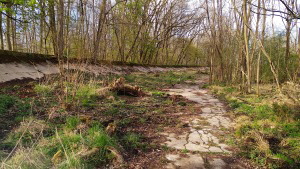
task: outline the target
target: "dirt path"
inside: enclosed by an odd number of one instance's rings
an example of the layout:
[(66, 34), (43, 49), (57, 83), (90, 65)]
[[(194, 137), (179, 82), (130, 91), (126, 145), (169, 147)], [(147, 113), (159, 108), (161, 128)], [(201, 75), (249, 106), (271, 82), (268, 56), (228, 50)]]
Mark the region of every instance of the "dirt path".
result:
[(175, 89), (166, 89), (170, 95), (181, 95), (192, 101), (196, 102), (200, 109), (198, 117), (189, 119), (183, 122), (188, 124), (190, 131), (182, 134), (176, 134), (176, 131), (167, 133), (160, 133), (167, 137), (167, 141), (163, 144), (171, 148), (176, 149), (175, 153), (167, 154), (166, 157), (169, 161), (165, 168), (172, 169), (182, 168), (185, 169), (196, 169), (205, 168), (212, 169), (235, 168), (245, 168), (240, 162), (236, 162), (230, 157), (232, 153), (232, 148), (228, 145), (224, 143), (224, 138), (229, 133), (233, 123), (231, 119), (226, 114), (225, 105), (211, 94), (207, 89), (200, 89), (199, 85), (207, 82), (207, 79), (197, 80), (196, 84), (186, 85), (175, 85)]

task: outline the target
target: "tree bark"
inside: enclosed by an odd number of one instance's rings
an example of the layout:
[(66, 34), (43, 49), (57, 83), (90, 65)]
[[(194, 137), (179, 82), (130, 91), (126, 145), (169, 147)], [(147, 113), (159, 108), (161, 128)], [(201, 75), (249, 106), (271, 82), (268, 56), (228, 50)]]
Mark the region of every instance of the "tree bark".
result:
[(0, 37), (1, 45), (1, 49), (4, 50), (4, 40), (3, 33), (2, 20), (2, 13), (0, 13)]
[(107, 0), (102, 0), (102, 2), (100, 8), (101, 9), (98, 23), (98, 26), (96, 38), (94, 46), (93, 55), (93, 60), (95, 64), (99, 53), (100, 39), (102, 38), (102, 34), (103, 26), (105, 22), (106, 18), (106, 8)]
[(55, 1), (53, 0), (49, 0), (49, 15), (50, 29), (52, 37), (52, 40), (53, 52), (56, 57), (58, 57), (57, 42), (57, 35), (55, 13)]
[(7, 44), (8, 50), (12, 50), (11, 35), (11, 13), (10, 9), (11, 11), (11, 6), (12, 6), (9, 2), (7, 5), (8, 10), (6, 20), (6, 34)]
[(43, 44), (44, 46), (44, 32), (45, 16), (45, 4), (43, 0), (40, 0), (40, 5), (39, 3), (41, 11), (40, 16), (40, 33), (39, 31), (40, 36), (39, 47), (40, 53), (44, 53)]
[(250, 93), (251, 93), (251, 67), (250, 62), (249, 47), (248, 30), (247, 26), (249, 21), (249, 18), (247, 10), (247, 0), (243, 0), (243, 12), (244, 28), (243, 33), (244, 37), (245, 49), (246, 61), (247, 77), (246, 76), (247, 82), (247, 92)]

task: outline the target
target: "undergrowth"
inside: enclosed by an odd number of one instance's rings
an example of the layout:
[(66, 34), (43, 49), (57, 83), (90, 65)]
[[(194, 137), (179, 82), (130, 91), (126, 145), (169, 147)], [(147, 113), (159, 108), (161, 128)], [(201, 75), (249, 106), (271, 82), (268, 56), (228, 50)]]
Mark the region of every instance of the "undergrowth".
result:
[(237, 123), (235, 127), (235, 134), (238, 139), (239, 145), (242, 151), (241, 154), (253, 160), (263, 167), (272, 168), (296, 168), (300, 166), (300, 112), (299, 105), (292, 105), (285, 103), (281, 103), (273, 102), (273, 104), (264, 104), (265, 102), (269, 103), (272, 98), (272, 93), (266, 94), (262, 96), (258, 97), (256, 95), (244, 94), (240, 93), (235, 87), (228, 87), (212, 86), (211, 88), (218, 94), (220, 95), (228, 101), (229, 105), (234, 111), (234, 115), (236, 118)]
[(8, 130), (18, 124), (23, 120), (23, 118), (34, 113), (33, 109), (32, 111), (32, 106), (37, 103), (36, 101), (30, 98), (19, 98), (15, 96), (4, 94), (0, 94), (0, 128), (1, 128), (0, 132), (0, 136), (3, 137), (5, 134), (5, 130)]
[[(52, 133), (48, 135), (41, 135), (49, 130), (50, 125), (43, 121), (35, 119), (28, 121), (22, 125), (7, 138), (6, 142), (12, 142), (16, 143), (20, 138), (19, 148), (13, 157), (4, 163), (13, 168), (67, 168), (95, 168), (108, 162), (113, 156), (109, 150), (108, 147), (118, 148), (116, 140), (108, 135), (102, 125), (96, 122), (94, 122), (85, 128), (79, 129), (78, 127), (82, 124), (79, 118), (75, 117), (67, 117), (65, 125), (61, 128), (52, 129)], [(44, 129), (40, 126), (44, 123)], [(33, 152), (28, 154), (29, 150)], [(30, 160), (26, 160), (27, 158), (31, 158)]]
[[(68, 76), (68, 80), (60, 86), (55, 76), (52, 80), (46, 79), (44, 83), (37, 84), (33, 83), (30, 95), (28, 97), (21, 92), (15, 95), (3, 94), (0, 95), (0, 117), (4, 119), (2, 124), (7, 125), (4, 120), (12, 117), (16, 117), (11, 122), (17, 125), (16, 121), (21, 123), (8, 133), (1, 142), (0, 148), (6, 151), (0, 151), (1, 168), (26, 168), (30, 169), (39, 168), (102, 168), (110, 165), (115, 162), (118, 157), (118, 153), (125, 154), (138, 155), (138, 153), (147, 151), (154, 147), (144, 135), (144, 127), (156, 132), (165, 125), (176, 125), (174, 119), (167, 118), (166, 112), (165, 108), (169, 106), (172, 111), (178, 107), (188, 107), (184, 100), (179, 99), (178, 103), (171, 100), (165, 93), (160, 90), (188, 80), (192, 82), (197, 74), (188, 72), (183, 74), (167, 72), (167, 73), (140, 75), (138, 74), (126, 75), (125, 78), (130, 85), (136, 85), (149, 92), (149, 96), (142, 99), (126, 96), (120, 96), (117, 92), (107, 91), (103, 93), (99, 93), (99, 89), (106, 87), (116, 79), (120, 77), (119, 75), (102, 76), (97, 78), (89, 79), (80, 74)], [(15, 151), (8, 156), (13, 149)], [(11, 90), (5, 90), (6, 93)]]
[(129, 75), (125, 76), (125, 78), (128, 82), (133, 83), (134, 83), (140, 86), (144, 86), (145, 89), (149, 91), (158, 89), (160, 88), (169, 87), (176, 84), (184, 83), (184, 82), (189, 80), (191, 81), (195, 80), (195, 75), (197, 75), (193, 72), (187, 72), (183, 74), (181, 73), (168, 72), (166, 73), (158, 73), (150, 75), (144, 76), (146, 75)]

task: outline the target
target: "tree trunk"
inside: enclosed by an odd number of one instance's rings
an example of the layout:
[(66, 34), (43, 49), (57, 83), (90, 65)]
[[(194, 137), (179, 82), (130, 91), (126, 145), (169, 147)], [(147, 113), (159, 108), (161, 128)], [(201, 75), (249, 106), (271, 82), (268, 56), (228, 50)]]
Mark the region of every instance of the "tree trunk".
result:
[(250, 60), (249, 49), (248, 42), (249, 44), (248, 33), (248, 29), (247, 27), (249, 20), (247, 9), (247, 0), (243, 0), (243, 12), (244, 28), (243, 32), (244, 36), (245, 49), (246, 61), (247, 77), (247, 92), (250, 93), (251, 93), (251, 69)]
[(55, 10), (55, 1), (53, 0), (49, 0), (49, 16), (50, 28), (52, 36), (53, 52), (56, 57), (58, 57), (57, 42), (57, 32), (56, 27)]
[[(260, 90), (259, 86), (260, 80), (260, 70), (261, 54), (261, 50), (259, 50), (258, 58), (257, 60), (257, 64), (256, 81), (257, 89), (256, 91), (257, 95), (260, 95)], [(265, 0), (262, 0), (263, 10), (263, 18), (262, 33), (262, 42), (264, 42), (265, 33), (266, 21), (266, 13), (265, 4)], [(260, 1), (258, 6), (259, 6), (260, 9)], [(257, 24), (259, 24), (258, 21)], [(258, 15), (260, 15), (259, 13)], [(257, 37), (258, 39), (258, 36)]]
[(11, 37), (11, 18), (12, 14), (11, 16), (11, 10), (10, 12), (11, 8), (11, 4), (9, 2), (7, 5), (8, 10), (6, 20), (6, 35), (8, 50), (12, 50)]
[(100, 40), (102, 37), (103, 24), (105, 23), (106, 11), (106, 6), (107, 0), (102, 0), (101, 6), (100, 9), (101, 9), (99, 19), (97, 32), (95, 44), (94, 43), (93, 58), (93, 59), (96, 64), (97, 57), (99, 52)]
[(1, 45), (1, 49), (4, 50), (4, 40), (3, 33), (2, 20), (2, 13), (0, 13), (0, 37)]
[(64, 52), (64, 0), (59, 0), (58, 9), (58, 31), (57, 42), (58, 58), (61, 63), (62, 59)]
[(44, 43), (44, 30), (45, 14), (45, 4), (43, 0), (40, 0), (40, 5), (39, 3), (41, 11), (40, 18), (40, 30), (39, 35), (40, 33), (39, 49), (40, 53), (44, 53), (43, 45)]
[(291, 28), (292, 20), (288, 18), (286, 21), (287, 21), (286, 30), (286, 43), (284, 63), (286, 71), (286, 74), (289, 75), (290, 75), (290, 73), (288, 67), (288, 63), (290, 55), (290, 42)]

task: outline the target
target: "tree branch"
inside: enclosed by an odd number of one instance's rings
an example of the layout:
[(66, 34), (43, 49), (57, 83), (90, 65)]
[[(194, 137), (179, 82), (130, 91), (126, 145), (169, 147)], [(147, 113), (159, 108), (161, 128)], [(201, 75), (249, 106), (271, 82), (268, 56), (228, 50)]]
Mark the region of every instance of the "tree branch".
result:
[(7, 14), (3, 12), (1, 12), (2, 14), (11, 19), (21, 23), (30, 23), (28, 21), (24, 21), (10, 16)]

